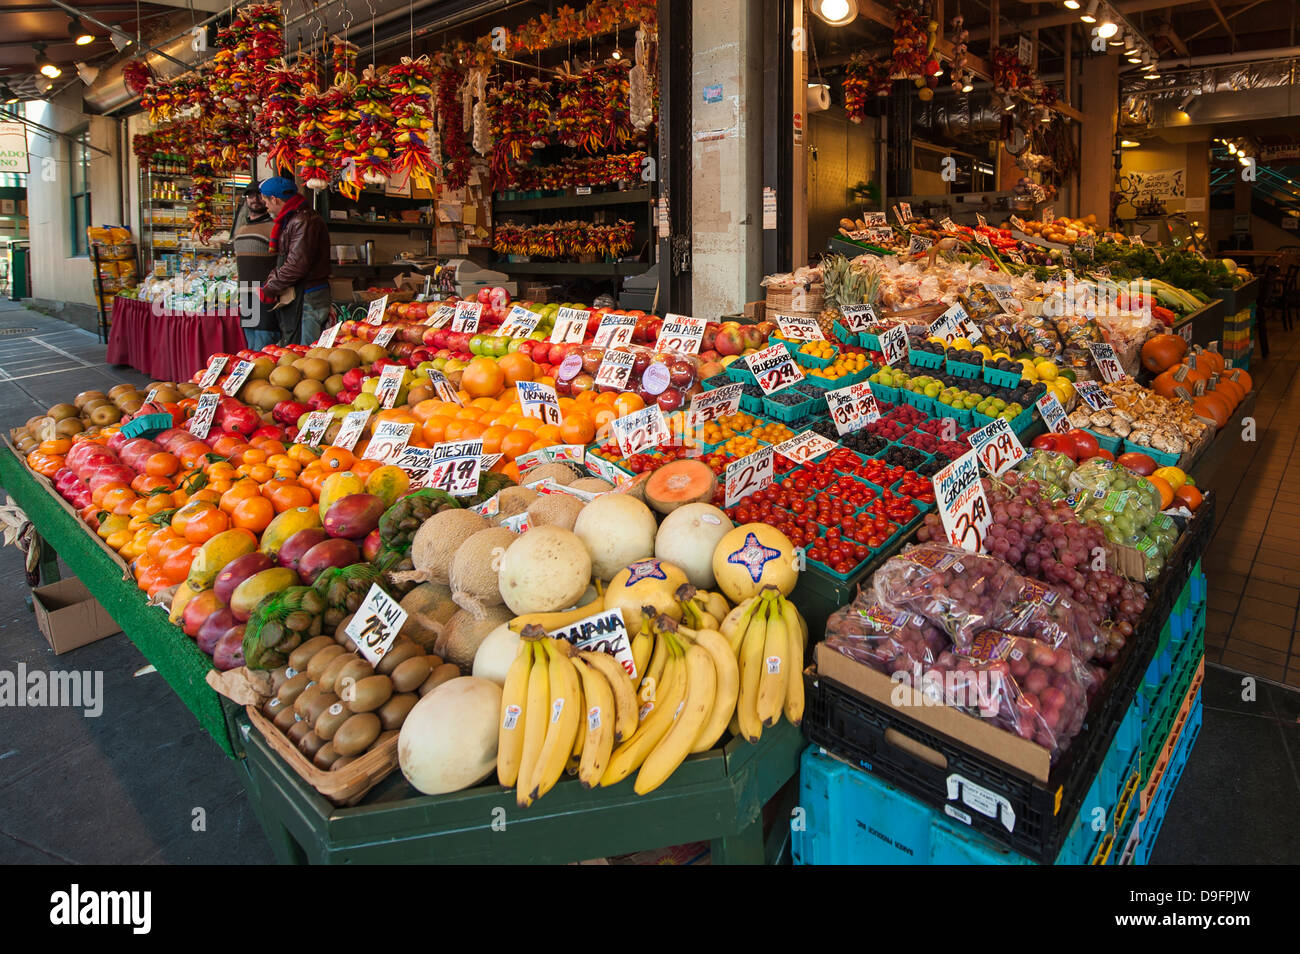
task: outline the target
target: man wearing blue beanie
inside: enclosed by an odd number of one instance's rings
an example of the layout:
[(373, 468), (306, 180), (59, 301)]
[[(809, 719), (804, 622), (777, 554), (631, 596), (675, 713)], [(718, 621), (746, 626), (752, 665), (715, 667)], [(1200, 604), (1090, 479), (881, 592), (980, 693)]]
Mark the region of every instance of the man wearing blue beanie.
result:
[(319, 337), (329, 317), (330, 301), (328, 280), (330, 276), (328, 228), (323, 220), (299, 193), (293, 179), (277, 176), (262, 181), (259, 189), (273, 218), (268, 251), (276, 256), (276, 264), (261, 288), (262, 302), (273, 304), (287, 298), (286, 291), (293, 290), (292, 301), (280, 305), (276, 310), (282, 342), (313, 344)]

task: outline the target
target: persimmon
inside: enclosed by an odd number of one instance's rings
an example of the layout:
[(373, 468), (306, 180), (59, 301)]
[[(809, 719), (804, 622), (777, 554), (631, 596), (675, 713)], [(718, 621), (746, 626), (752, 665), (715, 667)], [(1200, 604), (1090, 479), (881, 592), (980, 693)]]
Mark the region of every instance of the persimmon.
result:
[(151, 455), (145, 462), (144, 470), (149, 476), (162, 477), (170, 477), (178, 473), (181, 468), (181, 460), (173, 454), (163, 451)]
[(260, 535), (275, 517), (277, 509), (271, 499), (259, 495), (239, 500), (230, 512), (231, 522), (234, 527), (250, 530), (255, 534)]
[(230, 517), (214, 505), (209, 505), (209, 509), (203, 510), (190, 518), (185, 525), (184, 536), (187, 541), (196, 544), (202, 544), (217, 534), (229, 529), (231, 524)]

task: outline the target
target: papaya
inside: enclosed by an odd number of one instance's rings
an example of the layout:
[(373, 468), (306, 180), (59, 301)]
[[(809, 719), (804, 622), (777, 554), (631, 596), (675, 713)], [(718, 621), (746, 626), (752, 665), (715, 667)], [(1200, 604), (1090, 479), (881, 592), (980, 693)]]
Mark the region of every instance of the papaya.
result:
[(187, 579), (187, 586), (197, 591), (210, 588), (214, 585), (216, 576), (228, 563), (241, 556), (255, 551), (258, 547), (256, 536), (249, 530), (241, 528), (232, 528), (214, 536), (200, 546), (193, 559)]
[(366, 493), (366, 481), (350, 470), (327, 476), (321, 486), (321, 492), (318, 503), (319, 512), (326, 515), (333, 504), (344, 497), (355, 494)]
[(131, 518), (124, 515), (110, 514), (103, 518), (96, 529), (96, 533), (101, 539), (105, 539), (117, 532), (128, 529)]
[(203, 589), (195, 589), (188, 585), (178, 586), (172, 601), (168, 618), (170, 623), (179, 626), (182, 622), (185, 605)]
[(274, 559), (278, 557), (280, 549), (288, 539), (300, 530), (312, 528), (321, 528), (321, 517), (316, 507), (299, 507), (287, 510), (276, 516), (262, 533), (260, 550)]
[[(373, 471), (365, 481), (364, 492), (379, 497), (384, 501), (385, 507), (390, 507), (409, 490), (410, 480), (407, 474), (402, 469), (392, 465), (384, 465)], [(328, 513), (328, 508), (324, 508), (324, 512)]]
[(246, 622), (259, 602), (266, 596), (299, 584), (298, 574), (289, 568), (274, 567), (254, 574), (243, 581), (236, 587), (231, 597), (230, 609), (236, 620)]

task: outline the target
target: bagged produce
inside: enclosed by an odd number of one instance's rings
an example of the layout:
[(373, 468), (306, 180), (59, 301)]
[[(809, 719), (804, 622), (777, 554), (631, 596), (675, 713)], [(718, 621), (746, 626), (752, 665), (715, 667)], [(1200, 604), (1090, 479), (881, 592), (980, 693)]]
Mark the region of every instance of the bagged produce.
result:
[(1011, 634), (1035, 639), (1057, 648), (1065, 644), (1078, 659), (1085, 662), (1101, 655), (1106, 647), (1107, 641), (1086, 610), (1044, 583), (1022, 576), (1020, 590), (1008, 618), (1000, 628)]
[(872, 598), (872, 591), (863, 588), (852, 603), (839, 609), (828, 619), (826, 627), (826, 644), (842, 654), (886, 674), (929, 667), (949, 645), (949, 640), (942, 630), (920, 615), (885, 608)]
[(1022, 474), (1024, 479), (1037, 481), (1040, 485), (1040, 492), (1053, 501), (1069, 494), (1069, 478), (1076, 466), (1073, 460), (1066, 454), (1037, 447), (1031, 451), (1028, 457), (1017, 465), (1017, 470)]
[(386, 510), (379, 521), (380, 539), (385, 547), (400, 554), (405, 554), (410, 550), (416, 531), (433, 514), (445, 509), (460, 509), (460, 502), (444, 491), (432, 488), (425, 488), (404, 496)]
[(1086, 462), (1071, 473), (1069, 483), (1071, 490), (1080, 494), (1073, 508), (1084, 521), (1099, 524), (1108, 542), (1134, 547), (1161, 508), (1160, 492), (1144, 477), (1110, 461), (1096, 458)]
[(251, 669), (275, 669), (285, 664), (289, 654), (304, 640), (321, 635), (323, 628), (323, 614), (326, 608), (325, 598), (312, 586), (291, 586), (281, 591), (268, 595), (257, 604), (246, 624), (243, 643), (243, 652), (246, 665)]

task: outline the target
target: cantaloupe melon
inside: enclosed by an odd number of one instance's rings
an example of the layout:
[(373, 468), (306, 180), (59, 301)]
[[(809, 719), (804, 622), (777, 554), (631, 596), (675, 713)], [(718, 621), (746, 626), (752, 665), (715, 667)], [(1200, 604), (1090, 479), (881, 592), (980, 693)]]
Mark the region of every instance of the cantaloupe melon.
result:
[(519, 538), (511, 531), (503, 527), (490, 527), (472, 535), (462, 543), (455, 553), (449, 573), (452, 596), (457, 605), (480, 618), (487, 607), (501, 604), (502, 600), (498, 583), (498, 570), (505, 552)]
[(529, 522), (532, 527), (555, 526), (568, 530), (572, 530), (584, 506), (583, 502), (574, 496), (562, 493), (542, 494), (528, 506), (527, 510)]
[(513, 486), (502, 489), (497, 495), (498, 515), (498, 520), (524, 512), (529, 506), (541, 496), (534, 490), (519, 486)]
[(757, 594), (767, 585), (775, 585), (783, 595), (789, 595), (797, 582), (798, 573), (794, 565), (794, 545), (782, 532), (766, 524), (750, 523), (733, 528), (719, 541), (713, 555), (712, 564), (718, 588), (731, 603), (735, 604)]
[(449, 584), (451, 564), (456, 551), (464, 541), (474, 534), (491, 526), (485, 518), (471, 510), (461, 509), (447, 509), (434, 514), (420, 526), (413, 539), (411, 554), (413, 566), (429, 581)]
[(452, 600), (450, 587), (442, 584), (429, 582), (420, 584), (402, 598), (401, 605), (409, 614), (399, 634), (427, 649), (431, 648), (452, 615), (459, 610), (459, 606)]
[(684, 459), (670, 462), (653, 471), (645, 486), (645, 500), (654, 510), (662, 514), (670, 514), (679, 507), (693, 503), (711, 501), (716, 489), (716, 477), (709, 466), (698, 460)]
[(522, 483), (531, 483), (535, 481), (548, 478), (561, 485), (568, 485), (579, 479), (579, 475), (574, 468), (567, 464), (558, 462), (553, 462), (540, 465), (527, 471), (522, 477)]
[(501, 560), (498, 583), (504, 603), (516, 614), (559, 611), (574, 605), (587, 588), (592, 577), (592, 562), (583, 541), (572, 532), (558, 527), (550, 526), (535, 528), (516, 538)]
[(420, 699), (407, 715), (400, 731), (398, 746), (399, 763), (403, 773), (412, 786), (424, 794), (443, 794), (470, 787), (491, 775), (495, 771), (502, 688), (487, 679), (460, 677), (444, 683)]
[(568, 486), (573, 489), (598, 494), (612, 491), (614, 488), (612, 484), (600, 478), (594, 477), (587, 477), (578, 479)]
[(581, 540), (590, 554), (593, 574), (599, 579), (608, 580), (630, 563), (653, 555), (657, 523), (654, 515), (648, 507), (630, 494), (611, 493), (600, 496), (585, 506), (574, 525), (573, 531)]
[(700, 502), (679, 507), (666, 516), (657, 533), (655, 543), (655, 556), (681, 568), (686, 574), (691, 584), (700, 589), (709, 590), (714, 589), (713, 554), (719, 540), (733, 528), (733, 523), (722, 510), (708, 503)]
[(469, 673), (477, 650), (488, 634), (514, 617), (506, 607), (498, 605), (486, 608), (481, 619), (462, 609), (451, 616), (433, 647), (433, 651), (447, 662), (457, 665), (463, 673)]

